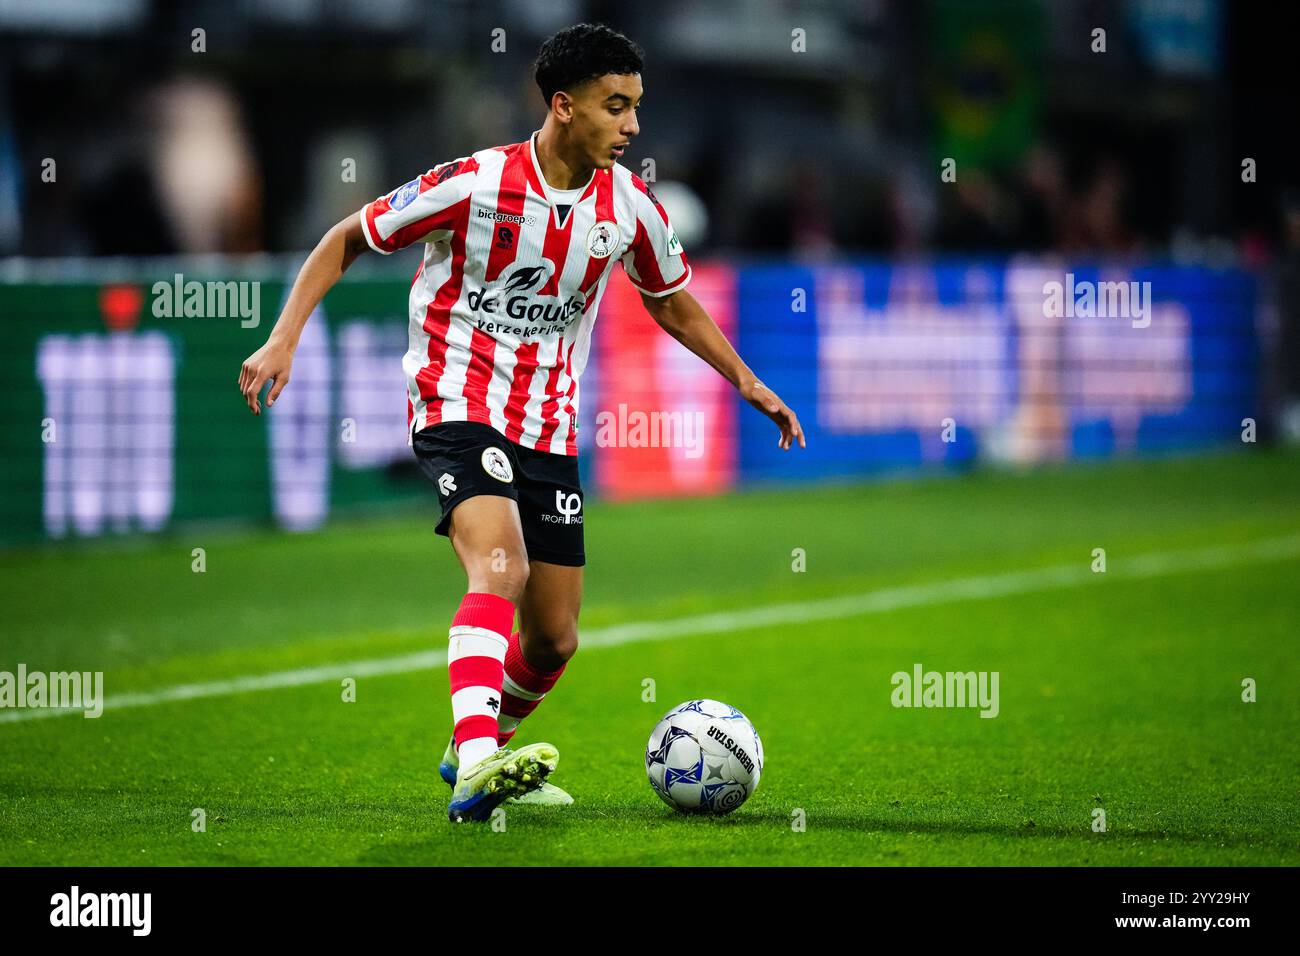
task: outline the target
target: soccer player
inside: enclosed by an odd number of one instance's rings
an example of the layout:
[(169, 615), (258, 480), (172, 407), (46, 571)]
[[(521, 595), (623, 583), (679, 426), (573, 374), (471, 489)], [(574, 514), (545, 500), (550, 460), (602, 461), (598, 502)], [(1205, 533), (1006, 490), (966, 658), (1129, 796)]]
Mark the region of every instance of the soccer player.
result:
[(252, 413), (260, 414), (260, 393), (269, 382), (268, 409), (288, 384), (294, 350), (310, 313), (358, 255), (369, 249), (385, 255), (419, 242), (425, 249), (409, 298), (409, 350), (404, 357), (413, 452), (442, 503), (437, 533), (448, 537), (467, 578), (467, 592), (451, 623), (448, 661), (454, 729), (439, 771), (452, 789), (450, 820), (485, 820), (505, 799), (557, 805), (573, 801), (548, 779), (559, 761), (556, 747), (541, 742), (511, 750), (507, 743), (560, 678), (576, 650), (585, 558), (576, 436), (579, 377), (586, 363), (598, 306), (615, 262), (621, 262), (649, 314), (667, 332), (723, 375), (747, 401), (778, 425), (783, 450), (805, 440), (796, 415), (748, 368), (689, 290), (691, 266), (663, 207), (643, 180), (617, 162), (640, 129), (636, 115), (642, 99), (642, 51), (625, 36), (604, 26), (581, 24), (562, 30), (542, 44), (534, 74), (548, 110), (543, 126), (523, 142), (489, 148), (434, 167), (331, 228), (305, 262), (267, 343), (243, 363), (238, 384)]

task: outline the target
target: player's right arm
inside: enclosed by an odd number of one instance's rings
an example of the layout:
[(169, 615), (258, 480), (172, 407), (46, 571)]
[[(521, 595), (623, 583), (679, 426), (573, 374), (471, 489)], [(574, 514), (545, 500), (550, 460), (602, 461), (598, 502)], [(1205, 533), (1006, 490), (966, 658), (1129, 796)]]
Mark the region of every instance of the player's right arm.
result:
[(273, 383), (266, 406), (272, 405), (289, 380), (292, 357), (308, 317), (357, 256), (368, 249), (387, 255), (418, 242), (432, 242), (449, 235), (456, 227), (463, 228), (478, 166), (474, 158), (464, 158), (441, 164), (386, 195), (380, 196), (358, 212), (335, 225), (317, 245), (299, 272), (282, 313), (264, 346), (243, 362), (238, 386), (253, 414), (260, 415), (259, 394), (268, 381)]
[(284, 308), (266, 343), (244, 361), (239, 377), (240, 390), (253, 414), (260, 415), (259, 394), (268, 382), (274, 382), (266, 406), (271, 406), (289, 381), (293, 355), (308, 317), (355, 259), (370, 247), (364, 235), (361, 218), (355, 212), (331, 228), (314, 249), (299, 272)]

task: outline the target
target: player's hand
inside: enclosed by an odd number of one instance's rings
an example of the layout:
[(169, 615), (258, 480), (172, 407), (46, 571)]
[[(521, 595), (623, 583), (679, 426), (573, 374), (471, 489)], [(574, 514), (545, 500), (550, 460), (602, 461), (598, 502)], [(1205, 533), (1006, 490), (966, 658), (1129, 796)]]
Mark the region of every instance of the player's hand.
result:
[(777, 424), (781, 431), (779, 446), (784, 450), (788, 450), (796, 439), (801, 448), (806, 447), (803, 431), (795, 413), (773, 392), (760, 381), (756, 380), (741, 388), (741, 394), (747, 401)]
[(293, 351), (288, 346), (268, 339), (264, 345), (243, 362), (239, 378), (239, 387), (250, 410), (256, 415), (260, 415), (259, 395), (269, 381), (274, 383), (267, 400), (267, 407), (272, 406), (290, 379)]

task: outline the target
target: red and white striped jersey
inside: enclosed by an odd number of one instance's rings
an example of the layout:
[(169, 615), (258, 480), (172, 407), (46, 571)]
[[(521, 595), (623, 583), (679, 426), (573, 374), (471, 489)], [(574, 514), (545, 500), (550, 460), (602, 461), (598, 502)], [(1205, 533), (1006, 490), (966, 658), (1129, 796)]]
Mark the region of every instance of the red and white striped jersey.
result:
[(615, 261), (621, 260), (633, 285), (650, 296), (665, 296), (688, 285), (692, 270), (663, 208), (643, 180), (622, 166), (596, 171), (562, 223), (545, 190), (533, 134), (528, 141), (486, 149), (436, 167), (360, 210), (364, 235), (372, 248), (385, 255), (421, 240), (427, 244), (409, 298), (409, 348), (403, 361), (408, 383), (408, 425), (413, 432), (443, 421), (476, 421), (487, 424), (520, 446), (575, 456), (579, 377), (587, 361), (598, 306)]

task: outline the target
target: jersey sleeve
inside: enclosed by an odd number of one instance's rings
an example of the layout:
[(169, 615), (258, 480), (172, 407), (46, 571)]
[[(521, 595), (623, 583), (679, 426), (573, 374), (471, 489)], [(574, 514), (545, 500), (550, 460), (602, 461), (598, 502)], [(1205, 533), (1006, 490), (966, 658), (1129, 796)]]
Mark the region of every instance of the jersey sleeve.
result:
[(473, 187), (477, 165), (473, 159), (460, 159), (440, 165), (368, 204), (360, 210), (362, 230), (368, 245), (377, 252), (387, 255), (419, 241), (432, 241), (439, 233), (452, 230), (461, 213), (461, 203), (468, 199)]
[(639, 291), (654, 297), (662, 297), (685, 287), (691, 278), (690, 264), (670, 222), (667, 212), (641, 178), (633, 174), (634, 194), (637, 221), (635, 235), (621, 259), (625, 270), (632, 283)]

